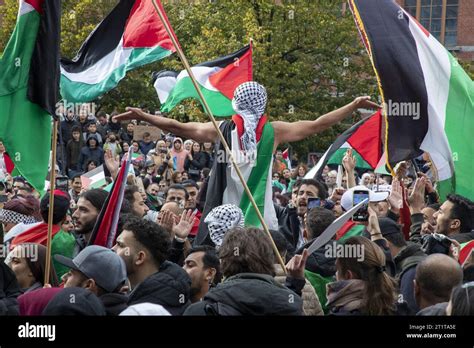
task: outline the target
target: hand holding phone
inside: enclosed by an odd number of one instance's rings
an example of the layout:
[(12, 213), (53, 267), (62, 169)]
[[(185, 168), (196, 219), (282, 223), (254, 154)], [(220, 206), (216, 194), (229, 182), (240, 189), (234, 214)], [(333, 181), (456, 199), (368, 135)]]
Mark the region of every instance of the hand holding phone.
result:
[[(367, 202), (367, 203), (363, 204), (361, 208), (354, 214), (352, 220), (355, 221), (364, 222), (368, 221), (369, 213), (368, 215), (368, 201)], [(369, 192), (364, 190), (354, 190), (353, 195), (353, 206), (354, 206), (363, 201), (366, 199), (369, 200)]]

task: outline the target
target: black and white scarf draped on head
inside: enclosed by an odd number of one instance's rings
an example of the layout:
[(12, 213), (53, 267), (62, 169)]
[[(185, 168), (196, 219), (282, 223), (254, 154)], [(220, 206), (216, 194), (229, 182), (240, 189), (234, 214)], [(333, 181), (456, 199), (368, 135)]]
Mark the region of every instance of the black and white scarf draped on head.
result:
[(261, 85), (256, 82), (251, 81), (242, 84), (238, 86), (234, 93), (234, 97), (232, 101), (232, 105), (234, 109), (244, 120), (244, 133), (241, 138), (243, 150), (247, 152), (252, 151), (256, 151), (257, 146), (256, 135), (256, 131), (258, 123), (265, 111), (267, 100), (267, 96), (266, 89)]

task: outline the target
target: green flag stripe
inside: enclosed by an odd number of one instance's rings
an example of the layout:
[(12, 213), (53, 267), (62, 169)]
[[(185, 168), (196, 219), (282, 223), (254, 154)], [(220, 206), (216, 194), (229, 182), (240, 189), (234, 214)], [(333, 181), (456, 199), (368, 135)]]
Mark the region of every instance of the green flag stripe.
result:
[[(186, 99), (191, 98), (200, 100), (199, 96), (189, 76), (179, 80), (171, 92), (166, 101), (161, 108), (161, 112), (169, 112), (174, 108), (182, 101)], [(219, 92), (212, 91), (200, 85), (200, 89), (204, 96), (214, 116), (231, 116), (235, 114), (235, 111), (233, 110), (231, 100), (221, 93)]]
[[(267, 187), (268, 175), (272, 160), (272, 155), (274, 143), (274, 129), (270, 122), (268, 122), (264, 127), (262, 135), (257, 147), (257, 157), (255, 165), (251, 172), (247, 182), (249, 189), (252, 194), (262, 216), (264, 216), (265, 200), (265, 195)], [(248, 196), (244, 191), (241, 199), (240, 206), (245, 216), (245, 226), (250, 226), (261, 227), (261, 223), (255, 210), (252, 205)], [(272, 204), (272, 202), (268, 202), (268, 204)]]

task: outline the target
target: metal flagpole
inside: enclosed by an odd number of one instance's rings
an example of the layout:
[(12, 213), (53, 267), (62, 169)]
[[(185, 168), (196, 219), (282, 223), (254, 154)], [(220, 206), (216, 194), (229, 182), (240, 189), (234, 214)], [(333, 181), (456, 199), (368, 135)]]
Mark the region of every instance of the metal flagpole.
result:
[(238, 166), (237, 165), (229, 147), (222, 133), (219, 128), (211, 110), (199, 87), (199, 86), (185, 55), (178, 43), (176, 38), (173, 33), (161, 10), (154, 0), (152, 1), (156, 11), (164, 25), (167, 32), (190, 78), (203, 104), (204, 108), (217, 132), (221, 142), (225, 149), (246, 193), (247, 194), (252, 205), (255, 210), (265, 232), (271, 241), (272, 247), (285, 274), (286, 274), (285, 264), (272, 238), (267, 225), (264, 220), (251, 193), (245, 180)]

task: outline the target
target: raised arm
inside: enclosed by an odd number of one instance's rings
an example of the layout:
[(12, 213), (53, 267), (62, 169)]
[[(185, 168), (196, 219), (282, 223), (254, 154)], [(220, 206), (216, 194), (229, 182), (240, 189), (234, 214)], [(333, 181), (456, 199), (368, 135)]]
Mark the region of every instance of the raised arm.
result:
[(181, 137), (195, 140), (197, 142), (215, 142), (218, 137), (218, 135), (214, 127), (211, 122), (204, 123), (194, 122), (182, 123), (175, 120), (156, 115), (152, 115), (145, 112), (138, 108), (132, 108), (128, 107), (126, 112), (116, 116), (114, 118), (119, 121), (131, 120), (133, 119), (150, 123), (166, 132), (169, 132)]
[(357, 97), (354, 101), (338, 109), (324, 115), (313, 121), (300, 121), (289, 123), (291, 122), (276, 121), (272, 122), (275, 132), (275, 147), (282, 143), (299, 141), (323, 131), (339, 122), (350, 115), (359, 108), (380, 108), (380, 106), (373, 102), (371, 102), (369, 96)]

